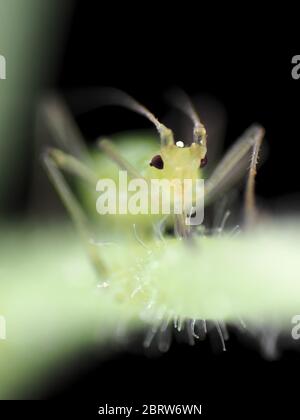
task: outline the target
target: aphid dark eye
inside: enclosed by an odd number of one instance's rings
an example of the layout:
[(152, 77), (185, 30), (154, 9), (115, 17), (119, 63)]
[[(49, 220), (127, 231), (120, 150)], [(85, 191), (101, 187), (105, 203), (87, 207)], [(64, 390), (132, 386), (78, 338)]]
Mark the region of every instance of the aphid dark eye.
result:
[(200, 167), (201, 168), (203, 168), (208, 163), (207, 154), (202, 160), (201, 158)]
[(163, 169), (164, 165), (164, 163), (160, 155), (157, 155), (153, 157), (150, 163), (150, 166), (153, 166), (158, 169)]

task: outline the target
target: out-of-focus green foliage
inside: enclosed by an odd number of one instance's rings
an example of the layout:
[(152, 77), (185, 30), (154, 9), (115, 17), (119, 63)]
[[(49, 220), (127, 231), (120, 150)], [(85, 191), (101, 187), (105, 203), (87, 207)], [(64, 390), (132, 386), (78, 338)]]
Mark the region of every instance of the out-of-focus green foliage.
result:
[(2, 227), (0, 250), (1, 257), (0, 270), (0, 313), (6, 320), (7, 340), (0, 340), (0, 398), (10, 397), (12, 391), (30, 384), (33, 394), (35, 384), (45, 371), (50, 369), (58, 359), (67, 358), (70, 353), (91, 345), (96, 346), (112, 336), (120, 317), (122, 309), (110, 295), (97, 288), (97, 279), (85, 256), (81, 246), (71, 229), (64, 226), (46, 226), (42, 228), (31, 226), (19, 226), (12, 230), (8, 227)]
[(0, 340), (0, 398), (13, 397), (30, 387), (32, 393), (58, 361), (68, 360), (69, 356), (88, 346), (99, 346), (111, 342), (120, 323), (128, 322), (129, 331), (142, 326), (141, 316), (145, 317), (145, 308), (152, 299), (153, 309), (146, 314), (147, 323), (158, 323), (158, 314), (200, 318), (214, 318), (233, 322), (239, 317), (253, 324), (271, 324), (281, 328), (299, 310), (300, 282), (300, 262), (298, 254), (300, 238), (300, 226), (292, 222), (278, 226), (265, 225), (253, 232), (235, 237), (223, 237), (199, 238), (194, 247), (187, 247), (181, 241), (170, 239), (163, 243), (147, 243), (148, 250), (144, 249), (135, 239), (99, 246), (99, 251), (110, 268), (110, 276), (100, 280), (108, 282), (109, 287), (99, 287), (99, 280), (87, 261), (83, 248), (73, 231), (68, 227), (46, 225), (38, 228), (31, 226), (2, 227), (0, 247), (0, 314), (6, 318), (7, 340)]
[[(44, 82), (48, 80), (56, 65), (57, 50), (61, 48), (63, 31), (68, 28), (62, 23), (71, 11), (70, 7), (72, 1), (63, 2), (56, 0), (50, 1), (30, 0), (23, 1), (13, 0), (0, 0), (0, 54), (6, 58), (6, 80), (0, 80), (0, 211), (9, 208), (10, 201), (14, 201), (16, 197), (11, 194), (13, 189), (15, 195), (20, 193), (21, 180), (28, 160), (33, 157), (34, 149), (32, 144), (34, 137), (33, 133), (35, 106), (36, 100), (39, 95), (38, 91)], [(23, 135), (28, 132), (28, 136)]]

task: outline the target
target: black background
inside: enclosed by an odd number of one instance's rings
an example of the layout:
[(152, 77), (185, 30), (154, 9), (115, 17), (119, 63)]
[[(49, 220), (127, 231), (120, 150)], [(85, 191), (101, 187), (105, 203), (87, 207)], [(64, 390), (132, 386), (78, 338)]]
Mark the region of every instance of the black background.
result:
[[(264, 198), (284, 201), (283, 196), (299, 192), (298, 164), (300, 82), (291, 78), (291, 57), (300, 52), (292, 22), (283, 16), (275, 22), (271, 16), (263, 17), (260, 9), (248, 9), (246, 5), (237, 17), (232, 11), (231, 22), (215, 3), (214, 11), (207, 14), (201, 2), (186, 2), (177, 7), (171, 3), (164, 10), (159, 3), (143, 2), (129, 8), (128, 4), (114, 3), (109, 7), (103, 2), (89, 2), (81, 0), (77, 5), (63, 60), (57, 77), (57, 87), (62, 90), (79, 86), (115, 86), (128, 92), (145, 104), (158, 115), (164, 115), (168, 107), (161, 99), (165, 89), (179, 85), (191, 94), (206, 92), (213, 95), (225, 105), (229, 117), (225, 143), (230, 144), (245, 128), (255, 121), (260, 122), (266, 129), (269, 151), (268, 158), (258, 174), (258, 194)], [(78, 402), (91, 398), (96, 407), (99, 401), (119, 404), (125, 401), (161, 403), (165, 401), (203, 403), (207, 415), (216, 413), (265, 414), (286, 410), (296, 414), (297, 389), (293, 382), (298, 376), (300, 356), (295, 352), (286, 352), (276, 361), (267, 361), (262, 357), (255, 343), (244, 342), (236, 330), (232, 330), (227, 352), (215, 355), (208, 342), (200, 343), (193, 347), (173, 344), (169, 352), (158, 358), (147, 358), (141, 353), (136, 354), (130, 347), (101, 364), (94, 355), (85, 354), (70, 364), (71, 374), (63, 385), (54, 387), (42, 397), (55, 399), (72, 398)], [(149, 127), (148, 122), (127, 112), (102, 110), (101, 127), (98, 122), (100, 113), (92, 113), (79, 121), (87, 138), (91, 140), (100, 134), (140, 127)]]
[[(213, 16), (202, 10), (201, 3), (196, 7), (190, 4), (182, 7), (163, 8), (151, 3), (130, 8), (116, 4), (109, 7), (95, 2), (79, 1), (73, 20), (71, 31), (60, 72), (58, 84), (61, 88), (72, 88), (78, 86), (113, 86), (123, 89), (143, 103), (157, 115), (164, 116), (169, 106), (163, 101), (163, 95), (170, 87), (179, 86), (191, 95), (202, 93), (212, 95), (225, 106), (227, 114), (226, 143), (231, 144), (252, 122), (260, 122), (266, 129), (266, 137), (270, 156), (262, 168), (257, 185), (259, 195), (267, 197), (279, 197), (299, 190), (297, 175), (298, 157), (298, 133), (300, 83), (291, 78), (291, 58), (297, 54), (297, 27), (293, 25), (291, 17), (286, 18), (282, 9), (281, 21), (289, 24), (279, 28), (275, 22), (262, 16), (260, 9), (245, 9), (243, 18), (224, 19), (219, 8)], [(141, 127), (149, 128), (149, 123), (141, 118), (123, 110), (113, 110), (109, 108), (98, 113), (92, 113), (82, 120), (82, 127), (87, 137), (93, 139), (100, 134)]]

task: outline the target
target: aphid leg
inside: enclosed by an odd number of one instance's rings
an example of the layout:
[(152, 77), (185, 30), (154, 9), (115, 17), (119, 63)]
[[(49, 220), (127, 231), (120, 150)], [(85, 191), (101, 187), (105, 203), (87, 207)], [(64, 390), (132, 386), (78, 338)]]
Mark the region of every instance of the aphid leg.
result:
[(98, 180), (91, 167), (93, 167), (89, 153), (81, 133), (76, 123), (64, 102), (58, 95), (52, 94), (45, 98), (41, 105), (38, 116), (39, 128), (42, 128), (41, 124), (46, 125), (53, 140), (67, 151), (66, 153), (60, 149), (49, 148), (48, 153), (55, 162), (57, 166), (63, 170), (79, 177), (91, 184), (94, 190)]
[(90, 158), (84, 139), (70, 111), (60, 96), (55, 94), (49, 95), (43, 100), (39, 109), (37, 121), (39, 131), (40, 130), (46, 128), (49, 130), (51, 136), (60, 148), (62, 148), (76, 157), (81, 160), (89, 160)]
[(129, 176), (133, 178), (143, 178), (139, 172), (135, 169), (131, 163), (126, 160), (120, 153), (117, 148), (110, 140), (106, 139), (101, 139), (98, 141), (98, 145), (105, 154), (113, 161), (123, 170), (128, 172)]
[(98, 274), (102, 276), (106, 274), (106, 268), (99, 256), (96, 247), (91, 242), (92, 233), (87, 219), (81, 207), (66, 182), (57, 164), (49, 152), (46, 152), (43, 159), (45, 167), (50, 178), (62, 201), (70, 214), (73, 221), (82, 237), (89, 256)]
[(263, 134), (256, 137), (255, 141), (253, 145), (252, 152), (250, 167), (247, 181), (245, 195), (245, 219), (246, 225), (251, 226), (255, 221), (256, 216), (255, 195), (255, 179), (257, 171), (258, 154), (260, 149), (263, 138)]
[(191, 231), (190, 226), (186, 224), (186, 215), (184, 214), (175, 214), (174, 217), (174, 224), (175, 232), (178, 237), (185, 238), (189, 238), (190, 232)]
[[(256, 169), (259, 150), (265, 133), (264, 129), (258, 125), (253, 125), (242, 135), (226, 154), (205, 184), (205, 206), (214, 201), (220, 194), (225, 192), (236, 183), (243, 178), (247, 170), (249, 171), (247, 180), (245, 196), (245, 224), (248, 226), (254, 223), (256, 214), (255, 201), (255, 183)], [(252, 149), (251, 161), (249, 170), (249, 154)]]
[(78, 159), (73, 156), (63, 152), (62, 150), (53, 148), (49, 148), (48, 153), (58, 167), (63, 170), (71, 174), (75, 175), (84, 180), (89, 184), (95, 189), (98, 179), (95, 173), (86, 165), (82, 161)]

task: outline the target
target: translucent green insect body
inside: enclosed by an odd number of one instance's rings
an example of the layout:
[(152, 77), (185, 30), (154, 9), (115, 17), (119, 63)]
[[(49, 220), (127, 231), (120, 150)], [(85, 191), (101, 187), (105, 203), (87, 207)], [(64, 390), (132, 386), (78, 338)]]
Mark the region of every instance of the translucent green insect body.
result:
[[(141, 178), (149, 182), (154, 179), (173, 181), (177, 178), (182, 184), (187, 178), (193, 182), (205, 175), (202, 169), (207, 160), (206, 130), (189, 101), (185, 97), (179, 107), (191, 117), (194, 126), (191, 138), (185, 142), (175, 140), (172, 131), (159, 122), (147, 109), (122, 92), (114, 91), (112, 104), (116, 103), (116, 94), (120, 104), (147, 117), (156, 126), (160, 139), (160, 146), (157, 138), (140, 133), (116, 136), (110, 141), (101, 138), (97, 145), (102, 150), (85, 151), (83, 158), (50, 150), (45, 158), (45, 164), (51, 179), (70, 213), (81, 234), (92, 263), (97, 270), (100, 285), (104, 287), (103, 293), (113, 294), (120, 304), (128, 307), (128, 312), (134, 314), (156, 326), (152, 332), (161, 327), (165, 332), (174, 324), (180, 331), (185, 322), (190, 339), (198, 335), (199, 324), (196, 320), (210, 317), (228, 319), (235, 313), (238, 317), (239, 307), (232, 308), (232, 303), (224, 290), (216, 294), (214, 306), (197, 306), (197, 299), (191, 299), (194, 288), (209, 294), (210, 264), (214, 264), (211, 251), (216, 243), (224, 241), (221, 237), (228, 214), (223, 215), (215, 237), (207, 237), (204, 226), (189, 227), (185, 222), (190, 209), (184, 208), (181, 214), (170, 214), (165, 217), (161, 214), (111, 214), (99, 215), (96, 210), (97, 192), (97, 180), (110, 179), (122, 193), (119, 183), (120, 170), (125, 171), (130, 179)], [(235, 182), (247, 174), (245, 201), (245, 219), (248, 224), (253, 224), (256, 217), (254, 194), (254, 182), (258, 152), (265, 131), (258, 125), (252, 125), (238, 140), (227, 153), (206, 181), (205, 192), (205, 204), (209, 204), (222, 195)], [(67, 171), (77, 176), (77, 200), (73, 195), (60, 171)], [(57, 111), (58, 105), (52, 103), (48, 117)], [(61, 128), (56, 117), (53, 121), (57, 131)], [(223, 343), (223, 334), (220, 325), (216, 324)], [(216, 288), (217, 277), (213, 283)]]
[[(121, 170), (113, 161), (98, 150), (94, 150), (91, 154), (95, 173), (99, 179), (110, 179), (115, 183), (117, 200), (116, 207), (116, 214), (99, 214), (96, 209), (96, 200), (94, 192), (89, 189), (84, 182), (79, 182), (79, 191), (83, 204), (96, 225), (104, 232), (108, 231), (108, 235), (132, 235), (134, 224), (142, 236), (148, 238), (155, 235), (159, 222), (165, 217), (165, 227), (171, 228), (174, 221), (170, 215), (163, 213), (162, 202), (164, 190), (159, 190), (158, 203), (159, 213), (155, 214), (151, 212), (151, 180), (160, 181), (177, 181), (182, 186), (185, 179), (190, 179), (192, 185), (202, 176), (200, 167), (201, 157), (201, 151), (188, 147), (182, 148), (172, 145), (160, 149), (157, 144), (157, 137), (144, 133), (131, 133), (129, 134), (113, 136), (112, 140), (119, 153), (135, 168), (143, 179), (149, 181), (148, 210), (145, 214), (141, 213), (132, 214), (128, 210), (125, 215), (120, 213), (119, 206), (118, 194), (123, 194), (124, 187), (120, 185), (119, 180)], [(159, 169), (151, 165), (151, 160), (157, 156), (162, 156), (164, 167)], [(128, 201), (135, 195), (136, 191), (127, 190)], [(171, 190), (170, 195), (170, 201), (174, 198), (177, 190)], [(132, 178), (126, 174), (128, 184)], [(173, 203), (171, 202), (169, 207), (171, 212)]]
[[(137, 224), (140, 234), (147, 237), (153, 235), (153, 224), (159, 221), (161, 216), (146, 214), (137, 214), (133, 215), (128, 212), (125, 214), (120, 214), (118, 210), (119, 206), (118, 196), (118, 192), (123, 192), (120, 188), (119, 181), (120, 168), (107, 156), (96, 148), (91, 151), (91, 155), (96, 173), (98, 179), (110, 179), (115, 182), (117, 197), (116, 214), (110, 214), (102, 215), (97, 212), (96, 207), (96, 201), (100, 194), (96, 192), (96, 184), (93, 191), (83, 182), (78, 183), (79, 187), (79, 193), (82, 202), (94, 224), (95, 228), (108, 239), (110, 239), (115, 236), (119, 238), (132, 237), (134, 233), (133, 226)], [(131, 133), (129, 134), (122, 134), (113, 136), (113, 142), (123, 156), (144, 176), (149, 166), (150, 158), (158, 152), (157, 137), (144, 133)], [(128, 200), (133, 194), (133, 192), (128, 191)], [(127, 181), (130, 181), (130, 176)]]

